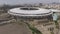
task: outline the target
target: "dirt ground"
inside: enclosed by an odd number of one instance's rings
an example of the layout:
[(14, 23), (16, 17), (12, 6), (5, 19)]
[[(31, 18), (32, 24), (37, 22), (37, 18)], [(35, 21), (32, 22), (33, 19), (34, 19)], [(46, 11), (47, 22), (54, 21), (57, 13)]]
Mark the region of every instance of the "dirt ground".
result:
[(0, 26), (0, 34), (31, 34), (31, 32), (28, 28), (28, 27), (25, 26), (27, 25), (19, 25), (15, 23), (11, 24), (8, 24)]

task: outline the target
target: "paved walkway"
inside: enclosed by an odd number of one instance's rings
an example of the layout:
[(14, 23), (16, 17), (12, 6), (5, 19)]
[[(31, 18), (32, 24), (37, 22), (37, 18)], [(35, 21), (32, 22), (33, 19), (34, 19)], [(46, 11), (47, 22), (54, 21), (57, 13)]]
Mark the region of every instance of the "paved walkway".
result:
[(6, 25), (0, 26), (0, 34), (31, 34), (30, 30), (24, 25), (22, 24), (23, 25), (13, 24), (8, 24)]

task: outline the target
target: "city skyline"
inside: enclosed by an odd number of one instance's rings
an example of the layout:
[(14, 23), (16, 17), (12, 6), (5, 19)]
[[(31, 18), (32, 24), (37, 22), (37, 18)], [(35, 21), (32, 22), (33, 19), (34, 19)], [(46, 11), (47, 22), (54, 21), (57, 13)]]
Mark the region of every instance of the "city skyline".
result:
[(0, 0), (0, 4), (27, 4), (25, 3), (29, 4), (38, 3), (50, 3), (55, 2), (60, 3), (60, 1), (58, 0)]

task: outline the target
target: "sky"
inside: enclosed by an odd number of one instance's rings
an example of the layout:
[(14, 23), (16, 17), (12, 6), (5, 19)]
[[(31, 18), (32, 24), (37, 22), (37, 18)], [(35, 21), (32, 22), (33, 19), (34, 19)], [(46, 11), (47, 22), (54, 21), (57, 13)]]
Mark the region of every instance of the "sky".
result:
[(0, 0), (0, 4), (27, 4), (25, 3), (29, 4), (38, 3), (49, 3), (56, 2), (60, 2), (60, 0)]

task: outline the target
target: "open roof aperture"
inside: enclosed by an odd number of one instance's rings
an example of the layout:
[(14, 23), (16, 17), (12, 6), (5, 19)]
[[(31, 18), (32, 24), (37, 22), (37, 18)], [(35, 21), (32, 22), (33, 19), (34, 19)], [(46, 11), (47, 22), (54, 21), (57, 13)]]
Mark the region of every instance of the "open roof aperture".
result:
[(38, 8), (19, 8), (22, 10), (38, 10)]

